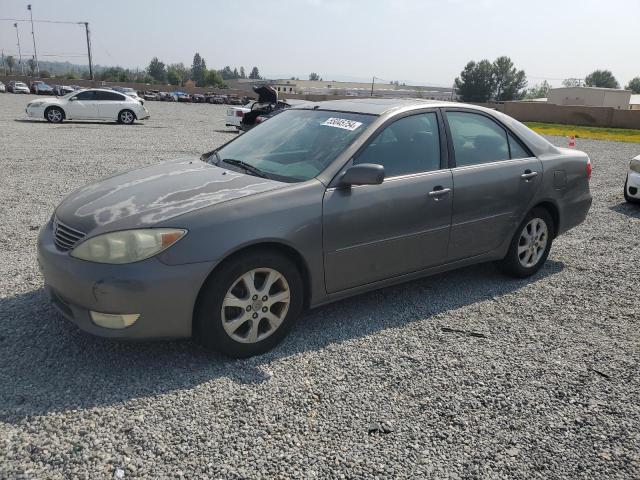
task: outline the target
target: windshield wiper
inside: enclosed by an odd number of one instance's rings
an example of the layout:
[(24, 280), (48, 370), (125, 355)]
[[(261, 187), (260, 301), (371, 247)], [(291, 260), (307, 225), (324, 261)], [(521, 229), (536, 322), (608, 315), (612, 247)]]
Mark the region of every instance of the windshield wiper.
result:
[(223, 159), (222, 162), (242, 168), (246, 171), (256, 176), (263, 178), (268, 178), (265, 172), (254, 166), (243, 161), (234, 159)]

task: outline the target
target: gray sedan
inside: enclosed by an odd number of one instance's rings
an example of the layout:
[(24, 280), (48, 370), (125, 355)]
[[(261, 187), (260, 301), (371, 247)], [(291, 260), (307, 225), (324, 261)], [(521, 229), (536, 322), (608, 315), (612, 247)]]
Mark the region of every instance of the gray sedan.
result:
[(475, 263), (494, 261), (506, 272), (517, 277), (531, 276), (545, 263), (554, 238), (584, 221), (591, 204), (589, 157), (580, 151), (558, 148), (513, 119), (495, 111), (468, 105), (417, 100), (370, 99), (317, 102), (289, 109), (201, 158), (184, 158), (121, 174), (77, 190), (62, 202), (38, 237), (39, 261), (52, 302), (65, 317), (92, 334), (133, 339), (193, 337), (230, 356), (244, 357), (266, 352), (282, 340), (302, 311), (359, 293)]

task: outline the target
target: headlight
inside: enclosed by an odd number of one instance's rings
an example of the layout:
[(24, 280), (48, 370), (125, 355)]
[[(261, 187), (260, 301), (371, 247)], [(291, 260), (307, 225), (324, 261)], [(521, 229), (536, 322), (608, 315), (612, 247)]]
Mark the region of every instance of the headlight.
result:
[(146, 259), (158, 254), (175, 243), (186, 234), (187, 230), (179, 229), (156, 228), (158, 229), (144, 229), (120, 231), (99, 235), (86, 240), (72, 250), (71, 256), (80, 259), (99, 263), (120, 264), (132, 263)]
[(636, 158), (635, 158), (631, 160), (629, 166), (630, 169), (635, 172), (640, 173), (640, 159)]
[(43, 105), (44, 103), (45, 102), (40, 102), (36, 101), (28, 104), (28, 107), (39, 107)]

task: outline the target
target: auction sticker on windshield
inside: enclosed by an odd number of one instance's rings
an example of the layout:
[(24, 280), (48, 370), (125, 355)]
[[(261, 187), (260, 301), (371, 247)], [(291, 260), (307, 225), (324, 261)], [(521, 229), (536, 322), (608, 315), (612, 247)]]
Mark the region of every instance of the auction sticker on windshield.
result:
[(331, 117), (321, 124), (322, 125), (340, 128), (352, 131), (356, 130), (362, 123), (353, 120)]

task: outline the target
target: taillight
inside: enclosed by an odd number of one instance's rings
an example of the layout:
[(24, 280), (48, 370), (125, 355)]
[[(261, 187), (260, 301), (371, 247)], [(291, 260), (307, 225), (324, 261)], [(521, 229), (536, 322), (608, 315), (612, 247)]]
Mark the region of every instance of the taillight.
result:
[(244, 112), (240, 110), (236, 110), (235, 116), (238, 117), (242, 117), (244, 116)]
[(262, 122), (267, 119), (264, 117), (258, 116), (255, 121), (256, 124), (262, 123)]
[(587, 179), (590, 180), (592, 175), (592, 165), (590, 159), (589, 160), (588, 158), (586, 167)]

